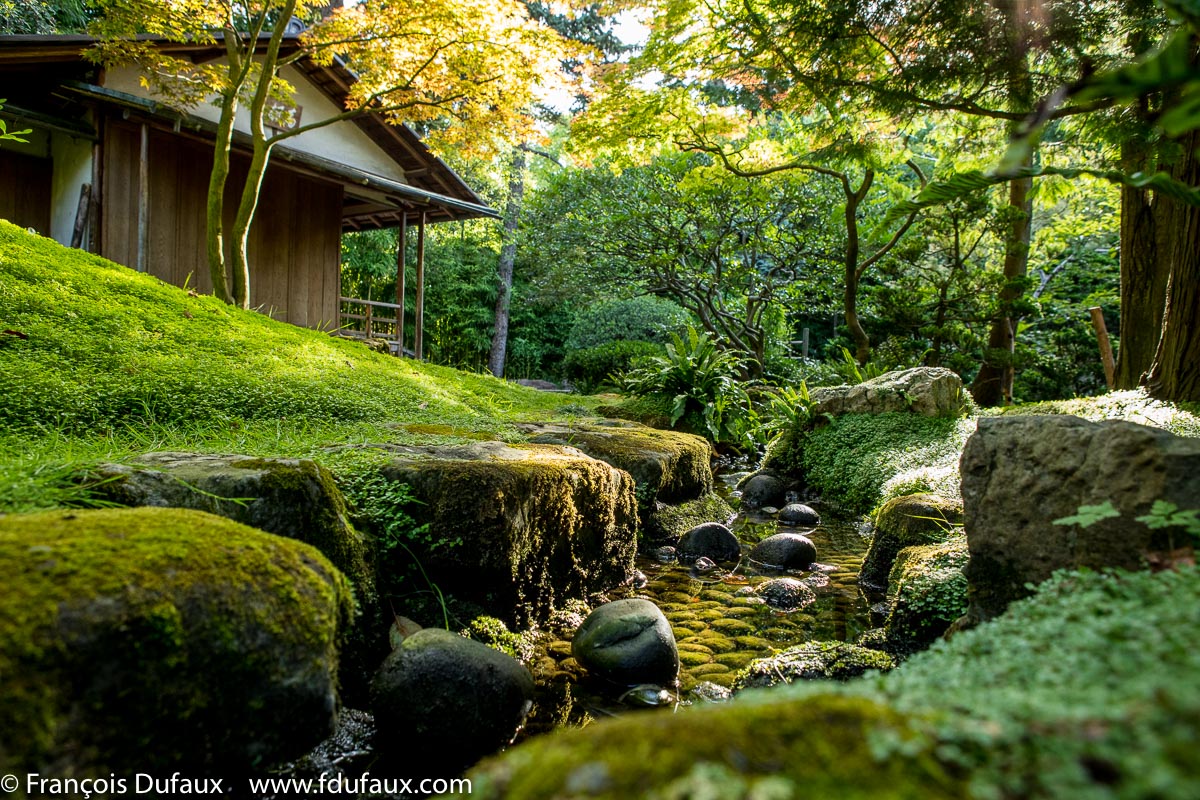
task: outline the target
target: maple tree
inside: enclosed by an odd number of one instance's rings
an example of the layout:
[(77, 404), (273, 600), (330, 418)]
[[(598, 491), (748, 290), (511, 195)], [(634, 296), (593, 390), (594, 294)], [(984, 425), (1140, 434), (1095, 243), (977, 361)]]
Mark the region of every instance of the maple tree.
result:
[[(98, 40), (88, 56), (103, 65), (137, 64), (145, 87), (170, 106), (185, 111), (210, 100), (221, 109), (207, 199), (207, 254), (215, 295), (244, 308), (250, 308), (250, 266), (246, 247), (263, 181), (274, 147), (309, 131), (374, 111), (393, 123), (416, 123), (432, 129), (432, 144), (482, 153), (530, 137), (534, 123), (525, 110), (564, 79), (558, 67), (569, 46), (555, 31), (531, 18), (525, 5), (515, 0), (371, 0), (325, 13), (328, 2), (306, 0), (96, 0), (99, 17), (89, 30)], [(305, 58), (326, 66), (339, 58), (356, 76), (342, 113), (295, 126), (288, 109), (295, 89), (282, 75), (285, 68)], [(233, 224), (226, 232), (223, 217), (235, 126), (240, 113), (247, 117), (251, 147), (250, 167), (240, 190)], [(200, 64), (164, 51), (163, 42), (211, 44), (224, 50), (224, 59)], [(313, 23), (298, 36), (286, 34), (286, 25), (294, 17), (308, 18)]]

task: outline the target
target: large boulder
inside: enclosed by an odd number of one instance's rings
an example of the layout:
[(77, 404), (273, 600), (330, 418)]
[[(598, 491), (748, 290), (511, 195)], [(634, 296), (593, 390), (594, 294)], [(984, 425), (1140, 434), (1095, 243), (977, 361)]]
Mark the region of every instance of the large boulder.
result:
[(572, 641), (572, 655), (589, 672), (615, 683), (627, 685), (645, 684), (674, 685), (678, 679), (679, 657), (674, 636), (669, 622), (658, 606), (649, 600), (625, 599), (604, 604), (594, 609), (577, 631)]
[(412, 545), (426, 573), (442, 590), (478, 604), (483, 611), (513, 624), (541, 621), (566, 601), (617, 586), (632, 573), (636, 546), (637, 512), (633, 481), (628, 473), (570, 447), (546, 445), (512, 445), (501, 442), (482, 442), (461, 446), (392, 449), (395, 456), (380, 469), (385, 481), (407, 484), (418, 502), (407, 508), (419, 526), (427, 524), (429, 546)]
[[(1158, 499), (1185, 509), (1200, 507), (1200, 440), (1179, 437), (1163, 430), (1122, 421), (1090, 422), (1070, 416), (1010, 416), (979, 419), (978, 431), (968, 439), (960, 461), (965, 525), (971, 558), (966, 570), (970, 601), (967, 621), (973, 623), (997, 617), (1013, 600), (1023, 598), (1057, 569), (1077, 567), (1139, 569), (1145, 566), (1148, 552), (1170, 548), (1170, 529), (1153, 531), (1134, 518), (1147, 513)], [(1121, 515), (1086, 527), (1054, 524), (1054, 520), (1076, 515), (1082, 505), (1099, 505), (1109, 501)]]
[(706, 558), (716, 561), (735, 561), (741, 556), (741, 547), (737, 538), (729, 528), (721, 523), (709, 522), (697, 526), (689, 530), (680, 538), (677, 549), (680, 559), (686, 562), (694, 561), (700, 558)]
[(967, 610), (967, 582), (964, 572), (968, 557), (967, 543), (961, 535), (941, 544), (909, 547), (901, 550), (896, 559), (889, 581), (890, 610), (885, 626), (886, 641), (889, 650), (902, 653), (923, 649), (945, 633)]
[(927, 494), (917, 494), (894, 498), (884, 503), (874, 515), (874, 535), (861, 568), (859, 578), (860, 585), (882, 592), (887, 589), (888, 577), (898, 553), (906, 547), (945, 542), (954, 530), (954, 526), (961, 523), (962, 511), (961, 502)]
[(329, 734), (335, 721), (339, 639), (354, 611), (348, 582), (315, 548), (197, 511), (143, 508), (0, 516), (0, 571), (5, 575), (0, 610), (0, 772), (54, 776), (144, 772), (225, 775), (300, 754)]
[(460, 772), (484, 756), (496, 752), (515, 737), (532, 706), (535, 688), (529, 671), (507, 654), (444, 629), (426, 628), (407, 637), (387, 658), (372, 681), (372, 710), (375, 716), (377, 749), (397, 760), (396, 767), (403, 774), (448, 774)]
[(387, 627), (378, 600), (375, 578), (375, 558), (371, 543), (349, 523), (346, 503), (329, 470), (311, 460), (177, 452), (155, 452), (142, 455), (128, 464), (103, 464), (80, 476), (97, 496), (120, 505), (187, 508), (216, 514), (258, 529), (304, 542), (318, 548), (351, 582), (362, 613), (346, 644), (342, 674), (344, 692), (352, 702), (359, 703), (366, 699), (367, 680), (387, 651), (384, 633)]
[(753, 661), (735, 677), (732, 688), (736, 691), (751, 688), (761, 688), (807, 680), (845, 680), (860, 676), (870, 670), (887, 671), (895, 667), (895, 659), (886, 653), (852, 644), (834, 641), (812, 641), (788, 648), (772, 656)]
[(818, 388), (813, 391), (814, 415), (827, 414), (833, 416), (844, 414), (877, 414), (891, 412), (909, 412), (927, 416), (958, 416), (966, 411), (967, 397), (960, 377), (951, 370), (933, 367), (917, 367), (895, 372), (890, 372), (857, 385)]

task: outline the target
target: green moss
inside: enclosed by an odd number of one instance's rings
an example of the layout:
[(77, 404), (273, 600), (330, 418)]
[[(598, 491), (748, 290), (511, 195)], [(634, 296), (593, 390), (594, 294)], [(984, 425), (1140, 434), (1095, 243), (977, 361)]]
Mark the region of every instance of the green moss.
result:
[[(412, 547), (429, 578), (445, 591), (478, 604), (488, 613), (519, 624), (542, 621), (562, 602), (621, 584), (632, 566), (636, 539), (636, 504), (629, 476), (601, 462), (564, 453), (561, 448), (544, 445), (512, 445), (487, 457), (474, 450), (457, 457), (398, 460), (382, 468), (379, 474), (388, 481), (409, 485), (416, 502), (409, 511), (418, 525), (427, 525), (429, 543), (460, 542), (454, 546)], [(402, 571), (410, 562), (409, 553), (401, 551), (380, 567), (386, 571)]]
[(660, 504), (642, 514), (644, 532), (648, 538), (666, 540), (678, 538), (695, 526), (709, 522), (726, 522), (733, 517), (734, 511), (725, 500), (715, 493), (710, 493), (703, 497), (674, 505)]
[(895, 496), (896, 488), (889, 481), (908, 487), (916, 484), (900, 480), (905, 476), (926, 475), (919, 483), (920, 490), (958, 497), (957, 460), (967, 437), (974, 428), (974, 420), (930, 417), (905, 413), (879, 414), (851, 414), (840, 416), (815, 429), (787, 432), (772, 446), (765, 467), (804, 481), (824, 498), (838, 503), (853, 511), (866, 512), (888, 496)]
[(860, 572), (860, 581), (869, 586), (886, 589), (888, 576), (899, 552), (906, 547), (944, 542), (952, 535), (955, 525), (960, 523), (962, 512), (961, 502), (926, 494), (919, 494), (893, 498), (882, 505), (873, 513), (875, 532)]
[(792, 647), (771, 657), (754, 661), (738, 674), (733, 685), (734, 690), (765, 687), (802, 680), (836, 679), (843, 680), (860, 676), (871, 670), (887, 671), (895, 666), (894, 658), (884, 653), (841, 642), (813, 641)]
[(960, 796), (961, 786), (943, 772), (926, 751), (915, 751), (876, 765), (871, 761), (869, 741), (883, 735), (908, 738), (907, 723), (896, 714), (870, 701), (847, 698), (823, 698), (804, 705), (733, 705), (694, 707), (677, 714), (636, 715), (529, 742), (497, 760), (486, 762), (471, 773), (474, 795), (488, 799), (513, 798), (589, 797), (599, 800), (634, 797), (653, 798), (718, 797), (732, 800), (767, 797), (909, 798), (927, 800)]
[(942, 635), (967, 609), (967, 581), (963, 570), (969, 558), (966, 537), (959, 535), (942, 544), (908, 547), (899, 552), (889, 580), (891, 608), (885, 627), (889, 647), (902, 652), (925, 647)]
[[(144, 768), (157, 764), (246, 764), (257, 755), (279, 757), (281, 743), (321, 735), (322, 730), (289, 730), (296, 723), (312, 728), (310, 701), (324, 703), (297, 685), (293, 695), (271, 696), (289, 683), (335, 681), (339, 632), (344, 632), (354, 613), (348, 583), (316, 549), (203, 513), (176, 509), (145, 509), (63, 512), (0, 517), (0, 566), (6, 578), (0, 601), (0, 746), (9, 769), (39, 771), (65, 757), (79, 769)], [(292, 697), (295, 708), (278, 706)]]

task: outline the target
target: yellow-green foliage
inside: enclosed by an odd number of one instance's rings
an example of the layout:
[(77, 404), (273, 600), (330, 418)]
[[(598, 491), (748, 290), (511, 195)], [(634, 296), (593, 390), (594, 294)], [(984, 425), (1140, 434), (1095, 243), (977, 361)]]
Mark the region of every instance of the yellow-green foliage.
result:
[(0, 771), (45, 771), (46, 767), (95, 769), (96, 775), (115, 769), (207, 762), (226, 768), (262, 757), (279, 757), (289, 741), (320, 739), (319, 722), (335, 683), (339, 639), (352, 618), (353, 605), (347, 581), (314, 548), (198, 511), (147, 508), (12, 515), (0, 518), (0, 567), (5, 579), (0, 598), (0, 761)]
[(967, 608), (967, 580), (963, 571), (969, 558), (966, 537), (958, 534), (945, 543), (905, 547), (898, 553), (888, 581), (889, 595), (894, 603), (886, 625), (889, 646), (902, 651), (925, 646), (943, 634), (949, 626), (965, 613)]

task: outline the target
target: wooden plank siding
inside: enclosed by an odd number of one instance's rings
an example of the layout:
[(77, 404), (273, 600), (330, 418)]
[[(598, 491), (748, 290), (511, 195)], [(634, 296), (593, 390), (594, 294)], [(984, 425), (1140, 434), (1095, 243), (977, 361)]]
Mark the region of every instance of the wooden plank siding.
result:
[[(265, 177), (248, 248), (251, 265), (251, 304), (274, 318), (307, 327), (335, 326), (338, 314), (341, 219), (344, 192), (340, 184), (321, 181), (274, 164)], [(157, 127), (151, 130), (149, 169), (149, 249), (147, 261), (149, 273), (177, 286), (187, 285), (204, 294), (212, 291), (206, 258), (205, 207), (212, 156), (211, 146)], [(138, 125), (114, 120), (106, 126), (104, 167), (103, 240), (105, 257), (130, 266), (137, 264)], [(231, 227), (240, 185), (249, 160), (237, 155), (232, 165), (226, 207), (226, 225)]]
[(50, 236), (51, 220), (51, 187), (52, 159), (15, 153), (0, 149), (0, 217), (22, 227), (32, 227), (44, 236)]

